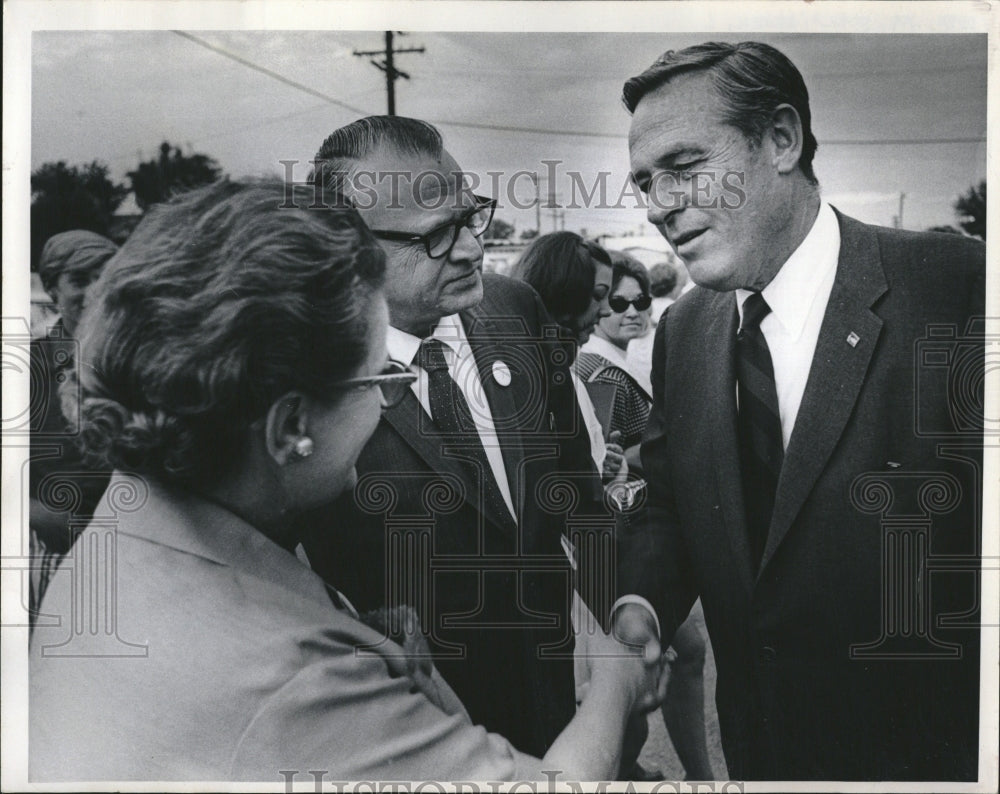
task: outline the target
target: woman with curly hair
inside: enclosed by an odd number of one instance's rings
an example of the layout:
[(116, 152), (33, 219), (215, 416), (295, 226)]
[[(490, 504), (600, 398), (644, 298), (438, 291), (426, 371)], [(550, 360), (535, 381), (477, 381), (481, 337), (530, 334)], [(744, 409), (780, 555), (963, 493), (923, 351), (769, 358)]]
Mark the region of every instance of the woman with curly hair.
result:
[(288, 775), (323, 769), (336, 779), (542, 779), (547, 769), (578, 780), (608, 778), (616, 768), (624, 724), (649, 687), (642, 662), (604, 634), (594, 640), (607, 653), (594, 660), (590, 696), (542, 760), (520, 753), (503, 738), (473, 725), (459, 701), (422, 651), (419, 625), (411, 611), (364, 616), (299, 558), (294, 516), (328, 502), (356, 482), (355, 463), (385, 407), (404, 396), (415, 376), (386, 359), (387, 306), (382, 291), (385, 255), (353, 209), (314, 209), (279, 183), (220, 183), (185, 194), (151, 211), (95, 283), (79, 329), (81, 438), (87, 453), (115, 471), (93, 519), (57, 570), (40, 608), (43, 615), (31, 641), (29, 765), (32, 780), (249, 780), (288, 783)]

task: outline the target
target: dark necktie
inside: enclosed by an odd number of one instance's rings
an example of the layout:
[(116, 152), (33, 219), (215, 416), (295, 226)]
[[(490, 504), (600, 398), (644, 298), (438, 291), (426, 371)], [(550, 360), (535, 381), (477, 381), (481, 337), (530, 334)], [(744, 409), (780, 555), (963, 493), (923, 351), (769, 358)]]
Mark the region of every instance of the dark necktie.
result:
[(736, 372), (738, 385), (739, 415), (738, 421), (743, 491), (752, 557), (756, 569), (760, 564), (772, 516), (778, 479), (783, 459), (783, 441), (772, 359), (766, 340), (759, 327), (762, 320), (772, 310), (759, 292), (753, 292), (743, 304), (743, 320), (737, 336)]
[(434, 338), (427, 338), (421, 343), (417, 363), (427, 372), (429, 381), (429, 397), (432, 419), (448, 440), (459, 451), (472, 474), (473, 482), (480, 483), (485, 507), (489, 508), (495, 517), (509, 525), (513, 526), (513, 518), (501, 494), (475, 425), (469, 405), (461, 389), (449, 373), (442, 342)]

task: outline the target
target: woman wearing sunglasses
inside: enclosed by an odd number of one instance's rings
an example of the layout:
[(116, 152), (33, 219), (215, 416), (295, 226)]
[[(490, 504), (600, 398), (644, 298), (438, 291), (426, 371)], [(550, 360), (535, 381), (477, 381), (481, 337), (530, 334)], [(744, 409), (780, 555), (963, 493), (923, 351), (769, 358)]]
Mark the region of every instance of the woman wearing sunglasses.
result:
[(582, 347), (577, 359), (577, 372), (584, 381), (611, 384), (616, 388), (607, 433), (618, 432), (631, 470), (640, 471), (639, 446), (652, 404), (648, 386), (643, 385), (649, 377), (632, 370), (625, 359), (629, 341), (642, 335), (648, 326), (648, 310), (651, 304), (649, 277), (645, 267), (631, 256), (618, 252), (609, 252), (613, 262), (612, 288), (608, 302), (611, 312), (599, 320), (592, 336)]
[[(613, 263), (612, 291), (608, 301), (612, 314), (601, 318), (591, 339), (578, 356), (577, 370), (584, 378), (617, 386), (608, 432), (621, 431), (626, 456), (633, 471), (641, 471), (638, 449), (651, 407), (648, 372), (637, 372), (625, 356), (630, 342), (644, 334), (650, 325), (651, 281), (645, 266), (628, 254), (611, 251), (610, 255)], [(689, 779), (712, 779), (713, 773), (708, 753), (704, 716), (704, 668), (706, 647), (700, 624), (703, 620), (699, 601), (689, 617), (676, 632), (665, 656), (672, 671), (661, 712), (669, 735)]]
[(387, 307), (382, 290), (385, 255), (354, 210), (290, 208), (284, 184), (222, 182), (181, 196), (150, 211), (96, 284), (80, 328), (79, 378), (66, 396), (77, 395), (84, 450), (115, 471), (93, 519), (57, 570), (41, 605), (39, 623), (30, 643), (30, 768), (32, 780), (253, 780), (277, 784), (306, 779), (545, 779), (544, 770), (559, 770), (563, 779), (601, 779), (615, 775), (625, 722), (634, 710), (651, 706), (645, 665), (606, 635), (597, 635), (590, 693), (543, 760), (519, 753), (504, 738), (475, 726), (422, 650), (419, 625), (411, 611), (359, 616), (343, 594), (314, 574), (299, 556), (294, 516), (327, 503), (356, 482), (355, 464), (385, 408), (404, 396), (415, 376), (386, 360)]

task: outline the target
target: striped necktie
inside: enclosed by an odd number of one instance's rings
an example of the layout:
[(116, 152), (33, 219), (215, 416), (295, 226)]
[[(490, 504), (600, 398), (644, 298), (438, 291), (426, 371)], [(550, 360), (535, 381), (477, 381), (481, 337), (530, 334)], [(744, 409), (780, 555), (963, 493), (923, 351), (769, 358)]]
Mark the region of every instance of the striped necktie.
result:
[(743, 491), (751, 551), (755, 569), (760, 565), (772, 516), (778, 479), (783, 459), (783, 441), (772, 359), (766, 340), (760, 329), (760, 323), (771, 310), (761, 293), (755, 291), (744, 302), (742, 324), (737, 335), (736, 350), (736, 370), (738, 386), (739, 412), (738, 424)]

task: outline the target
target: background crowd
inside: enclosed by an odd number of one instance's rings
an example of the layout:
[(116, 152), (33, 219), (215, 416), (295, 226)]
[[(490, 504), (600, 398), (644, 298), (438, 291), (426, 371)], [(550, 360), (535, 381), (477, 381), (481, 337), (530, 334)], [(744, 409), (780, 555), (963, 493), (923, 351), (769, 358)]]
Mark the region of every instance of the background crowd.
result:
[[(566, 231), (536, 237), (507, 278), (482, 272), (483, 245), (497, 202), (472, 193), (434, 125), (400, 116), (368, 117), (333, 131), (319, 146), (314, 179), (334, 208), (310, 205), (311, 194), (273, 180), (211, 182), (154, 206), (122, 245), (81, 230), (50, 237), (40, 254), (40, 275), (62, 318), (31, 350), (40, 380), (33, 423), (31, 531), (38, 575), (31, 578), (31, 766), (36, 779), (274, 779), (280, 769), (330, 768), (340, 777), (536, 780), (552, 768), (569, 779), (658, 779), (663, 772), (639, 764), (649, 712), (658, 708), (689, 778), (972, 780), (978, 765), (978, 631), (963, 623), (932, 645), (959, 649), (951, 666), (918, 653), (879, 651), (885, 632), (881, 517), (846, 493), (877, 469), (885, 458), (957, 484), (949, 521), (932, 524), (924, 540), (935, 554), (974, 555), (979, 524), (971, 481), (981, 449), (945, 461), (911, 427), (914, 400), (938, 419), (948, 415), (947, 395), (929, 388), (901, 398), (896, 386), (928, 321), (967, 323), (984, 309), (983, 245), (960, 235), (912, 234), (859, 224), (820, 199), (808, 94), (795, 65), (768, 45), (748, 42), (672, 50), (625, 86), (633, 176), (650, 201), (649, 217), (687, 265), (696, 287), (678, 300), (687, 271), (644, 264)], [(100, 632), (74, 632), (72, 654), (46, 652), (67, 643), (58, 618), (91, 609), (77, 579), (102, 564), (114, 570), (114, 636), (149, 652), (143, 662), (104, 653)], [(697, 167), (745, 174), (748, 203), (735, 212), (665, 192)], [(705, 620), (720, 669), (717, 699), (727, 770), (713, 770), (705, 737)], [(382, 180), (363, 204), (348, 177), (364, 171), (436, 175), (430, 195)], [(975, 613), (968, 582), (956, 576), (937, 583), (933, 612)], [(931, 266), (951, 266), (955, 293), (939, 296)]]

